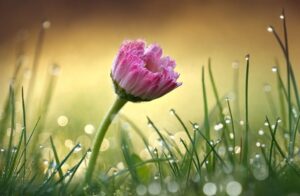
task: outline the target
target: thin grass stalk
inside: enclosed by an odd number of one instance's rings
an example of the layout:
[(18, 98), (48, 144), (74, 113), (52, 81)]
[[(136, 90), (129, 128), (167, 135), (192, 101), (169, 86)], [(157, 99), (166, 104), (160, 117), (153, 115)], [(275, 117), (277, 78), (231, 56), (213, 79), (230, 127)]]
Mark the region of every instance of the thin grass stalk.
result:
[(24, 96), (24, 90), (22, 86), (22, 109), (23, 125), (22, 132), (24, 136), (23, 138), (24, 143), (23, 147), (24, 145), (24, 150), (23, 167), (24, 167), (23, 172), (23, 184), (25, 179), (26, 173), (26, 169), (27, 153), (27, 147), (26, 143), (27, 139), (27, 131), (26, 116), (26, 112)]
[[(209, 123), (208, 108), (207, 96), (206, 92), (205, 77), (204, 66), (202, 66), (202, 90), (203, 98), (204, 114), (204, 120), (205, 136), (209, 141), (210, 139), (210, 127)], [(206, 154), (208, 154), (210, 148), (208, 144), (206, 144)], [(211, 158), (209, 158), (209, 162), (208, 169), (210, 172), (211, 168)]]
[(248, 87), (249, 79), (249, 70), (250, 58), (250, 54), (246, 55), (246, 68), (245, 85), (245, 133), (243, 145), (243, 156), (242, 163), (248, 170), (248, 161), (249, 149), (248, 151), (249, 143), (249, 119), (248, 114), (249, 116), (248, 99), (248, 91), (249, 85)]

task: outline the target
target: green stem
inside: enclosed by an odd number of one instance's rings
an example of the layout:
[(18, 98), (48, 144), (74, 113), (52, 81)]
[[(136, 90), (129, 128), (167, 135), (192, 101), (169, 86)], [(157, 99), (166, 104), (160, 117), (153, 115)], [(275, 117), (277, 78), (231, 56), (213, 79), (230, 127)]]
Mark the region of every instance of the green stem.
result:
[(92, 177), (93, 172), (95, 168), (96, 163), (99, 151), (105, 135), (108, 129), (108, 128), (115, 116), (125, 104), (128, 101), (118, 97), (106, 115), (103, 119), (98, 129), (96, 134), (97, 134), (95, 139), (94, 140), (92, 148), (92, 153), (90, 158), (85, 176), (84, 184), (86, 185), (90, 184)]

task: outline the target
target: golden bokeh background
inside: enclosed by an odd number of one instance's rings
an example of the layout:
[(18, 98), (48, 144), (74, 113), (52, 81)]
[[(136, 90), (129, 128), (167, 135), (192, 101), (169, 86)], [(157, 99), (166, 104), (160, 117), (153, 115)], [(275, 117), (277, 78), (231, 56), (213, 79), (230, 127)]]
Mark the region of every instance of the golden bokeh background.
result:
[[(32, 66), (34, 51), (42, 20), (46, 19), (51, 22), (51, 27), (46, 30), (45, 38), (38, 70), (37, 83), (35, 95), (36, 103), (40, 101), (39, 96), (45, 89), (45, 82), (51, 63), (60, 64), (61, 72), (58, 78), (49, 110), (48, 125), (56, 125), (57, 118), (62, 115), (69, 117), (69, 124), (76, 124), (76, 129), (67, 131), (83, 131), (85, 125), (90, 123), (97, 126), (105, 112), (113, 102), (115, 96), (109, 74), (112, 62), (122, 41), (126, 39), (134, 39), (141, 38), (150, 43), (157, 42), (163, 49), (165, 55), (170, 55), (177, 63), (177, 70), (181, 75), (182, 86), (169, 94), (157, 100), (147, 103), (128, 103), (122, 111), (141, 128), (147, 129), (146, 116), (150, 116), (160, 127), (172, 130), (178, 128), (178, 124), (174, 118), (169, 116), (169, 110), (173, 107), (186, 122), (189, 120), (201, 123), (203, 115), (203, 103), (201, 81), (201, 68), (203, 64), (207, 70), (207, 61), (211, 56), (213, 70), (220, 95), (224, 95), (232, 90), (234, 81), (232, 63), (239, 63), (240, 85), (240, 91), (243, 90), (245, 66), (244, 56), (249, 53), (251, 57), (250, 78), (250, 120), (262, 123), (265, 115), (270, 111), (263, 90), (264, 83), (274, 83), (275, 75), (270, 71), (277, 58), (284, 70), (284, 60), (279, 47), (272, 34), (266, 32), (266, 27), (270, 24), (274, 25), (278, 32), (282, 33), (279, 17), (282, 8), (286, 9), (289, 34), (291, 57), (297, 77), (300, 72), (299, 66), (300, 60), (300, 33), (300, 4), (296, 1), (269, 1), (265, 0), (259, 1), (228, 0), (224, 1), (208, 0), (190, 1), (168, 0), (140, 1), (135, 0), (101, 1), (82, 1), (78, 0), (60, 1), (22, 1), (12, 0), (0, 2), (0, 89), (0, 100), (2, 104), (7, 94), (9, 81), (13, 71), (19, 46), (22, 39), (25, 60), (24, 69)], [(206, 73), (210, 109), (215, 102), (211, 86)], [(26, 77), (23, 84), (26, 86)]]

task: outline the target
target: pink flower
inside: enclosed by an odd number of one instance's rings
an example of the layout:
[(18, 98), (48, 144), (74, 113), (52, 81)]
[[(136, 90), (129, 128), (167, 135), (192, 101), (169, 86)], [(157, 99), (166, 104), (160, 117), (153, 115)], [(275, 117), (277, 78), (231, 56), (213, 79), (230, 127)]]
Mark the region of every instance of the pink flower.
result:
[(179, 74), (174, 71), (175, 65), (175, 61), (166, 56), (167, 57), (162, 57), (162, 49), (158, 45), (154, 44), (147, 46), (145, 42), (141, 40), (137, 40), (135, 41), (127, 41), (123, 42), (112, 67), (111, 74), (114, 84), (116, 92), (120, 97), (127, 100), (136, 102), (141, 101), (149, 101), (160, 97), (171, 91), (182, 84), (177, 81)]

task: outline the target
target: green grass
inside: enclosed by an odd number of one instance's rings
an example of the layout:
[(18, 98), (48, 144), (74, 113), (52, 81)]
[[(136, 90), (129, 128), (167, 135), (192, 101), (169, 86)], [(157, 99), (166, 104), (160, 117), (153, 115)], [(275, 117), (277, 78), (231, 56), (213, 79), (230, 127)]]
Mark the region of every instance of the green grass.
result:
[[(22, 83), (22, 78), (19, 73), (21, 64), (16, 67), (6, 100), (3, 106), (4, 114), (0, 122), (0, 195), (216, 195), (287, 195), (293, 193), (300, 193), (299, 183), (300, 177), (300, 168), (299, 141), (300, 103), (296, 78), (289, 56), (286, 16), (281, 17), (284, 32), (283, 41), (272, 26), (272, 32), (282, 51), (286, 62), (286, 77), (282, 77), (279, 64), (274, 69), (277, 85), (277, 96), (266, 94), (272, 113), (255, 126), (250, 124), (249, 118), (253, 115), (249, 110), (249, 87), (251, 87), (251, 77), (249, 77), (250, 55), (246, 55), (246, 63), (244, 80), (245, 84), (242, 90), (245, 94), (243, 109), (239, 109), (238, 97), (234, 100), (226, 96), (220, 97), (217, 82), (214, 77), (211, 60), (208, 61), (208, 81), (206, 77), (205, 66), (202, 67), (202, 94), (204, 119), (199, 122), (190, 122), (172, 108), (170, 112), (184, 135), (178, 136), (166, 129), (161, 129), (151, 118), (147, 117), (149, 128), (157, 137), (158, 146), (151, 146), (149, 139), (139, 127), (125, 115), (120, 115), (115, 134), (117, 149), (107, 152), (101, 152), (100, 158), (95, 166), (96, 172), (90, 186), (82, 185), (84, 175), (91, 153), (90, 147), (79, 143), (72, 145), (67, 153), (62, 150), (55, 134), (51, 135), (46, 144), (39, 145), (39, 137), (47, 127), (46, 120), (48, 109), (52, 101), (52, 93), (55, 88), (56, 75), (51, 75), (47, 80), (47, 89), (44, 93), (42, 104), (32, 112), (28, 112), (27, 105), (31, 102), (25, 99)], [(35, 71), (38, 66), (38, 59), (41, 54), (42, 42), (39, 37), (34, 65)], [(19, 97), (23, 106), (20, 119), (16, 114), (16, 101)], [(210, 87), (213, 91), (214, 100), (207, 96), (207, 91)], [(139, 141), (142, 145), (147, 156), (143, 157), (140, 153)], [(258, 135), (251, 127), (263, 126)], [(209, 111), (208, 102), (213, 100), (216, 105)], [(17, 132), (17, 122), (22, 122), (21, 132)], [(28, 114), (32, 114), (33, 122), (28, 122)], [(237, 87), (239, 81), (235, 80), (234, 89), (238, 91)], [(241, 125), (240, 119), (246, 120)], [(10, 132), (6, 134), (8, 127)], [(58, 68), (55, 64), (53, 69)], [(236, 74), (235, 79), (239, 78)]]

